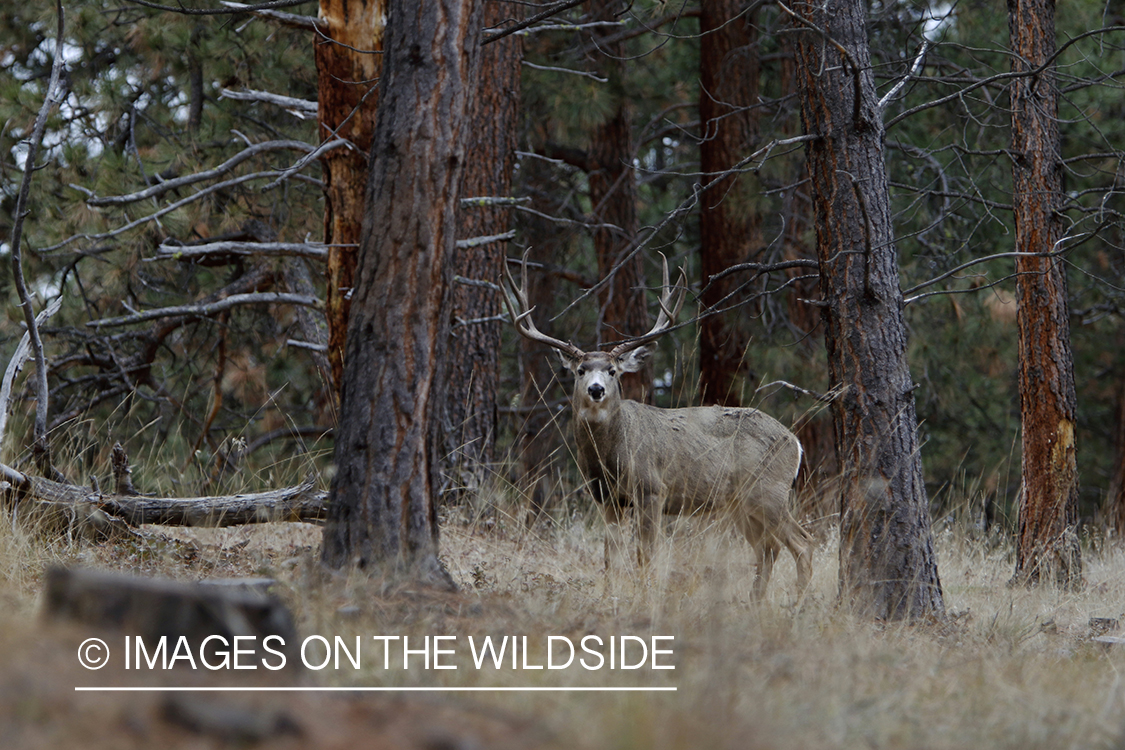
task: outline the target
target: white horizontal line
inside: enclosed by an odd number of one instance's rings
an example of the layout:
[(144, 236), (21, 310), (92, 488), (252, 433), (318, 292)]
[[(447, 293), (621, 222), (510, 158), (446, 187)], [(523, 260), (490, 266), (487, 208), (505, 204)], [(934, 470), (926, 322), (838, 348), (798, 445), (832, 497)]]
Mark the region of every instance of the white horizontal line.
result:
[(486, 687), (469, 686), (465, 687), (373, 687), (369, 686), (347, 687), (330, 686), (320, 687), (279, 686), (271, 687), (210, 687), (172, 686), (142, 687), (136, 686), (114, 687), (89, 687), (77, 686), (73, 689), (77, 692), (676, 692), (678, 687)]

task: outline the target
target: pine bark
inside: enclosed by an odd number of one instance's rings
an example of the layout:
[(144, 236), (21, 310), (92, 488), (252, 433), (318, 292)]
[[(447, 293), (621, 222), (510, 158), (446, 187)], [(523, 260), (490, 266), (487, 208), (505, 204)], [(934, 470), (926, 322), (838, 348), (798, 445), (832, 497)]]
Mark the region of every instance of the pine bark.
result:
[[(493, 460), (497, 422), (497, 389), (500, 379), (500, 357), (502, 300), (498, 291), (477, 285), (455, 284), (453, 292), (453, 335), (450, 348), (449, 384), (444, 393), (442, 428), (449, 498), (477, 489), (484, 483)], [(463, 198), (510, 196), (519, 112), (522, 36), (512, 35), (484, 47), (481, 53), (479, 82), (470, 118), (468, 154), (461, 190)], [(506, 254), (506, 242), (493, 242), (481, 246), (455, 250), (455, 274), (466, 279), (501, 283)], [(458, 239), (501, 235), (510, 229), (511, 209), (505, 206), (462, 206), (458, 218)], [(484, 10), (484, 27), (498, 26), (511, 16), (511, 7), (499, 2), (486, 2)]]
[[(703, 136), (700, 146), (703, 179), (709, 183), (751, 153), (759, 130), (755, 107), (759, 94), (759, 69), (755, 13), (741, 14), (741, 3), (734, 0), (705, 0), (701, 3), (700, 112)], [(749, 178), (744, 175), (732, 175), (725, 177), (700, 198), (700, 255), (703, 289), (701, 301), (705, 309), (734, 307), (739, 301), (739, 279), (732, 275), (713, 281), (713, 277), (731, 266), (749, 261), (760, 244), (760, 221), (752, 201)], [(740, 307), (702, 319), (700, 326), (700, 391), (703, 404), (742, 405), (738, 377), (747, 371), (743, 357), (750, 342), (749, 317), (745, 308)]]
[(381, 70), (384, 28), (387, 0), (320, 0), (319, 29), (313, 46), (318, 78), (318, 116), (319, 134), (322, 141), (344, 138), (356, 147), (334, 149), (322, 158), (325, 187), (325, 242), (328, 246), (326, 305), (329, 337), (328, 354), (334, 388), (338, 394), (343, 379), (344, 356), (350, 301), (348, 295), (353, 286), (362, 225), (369, 156), (371, 150), (376, 119), (377, 85)]
[(436, 390), (447, 386), (444, 369), (448, 343), (457, 200), (464, 159), (465, 130), (479, 50), (481, 13), (478, 0), (391, 0), (365, 215), (346, 345), (340, 423), (336, 438), (336, 464), (321, 560), (333, 567), (355, 564), (451, 585), (437, 558), (437, 469)]
[(1058, 123), (1058, 89), (1053, 65), (1046, 65), (1055, 52), (1055, 4), (1053, 0), (1008, 0), (1013, 72), (1031, 73), (1011, 82), (1013, 186), (1017, 252), (1031, 254), (1016, 258), (1019, 344), (1019, 382), (1022, 436), (1022, 475), (1014, 582), (1032, 584), (1046, 580), (1068, 587), (1081, 581), (1081, 557), (1076, 533), (1079, 483), (1076, 460), (1075, 418), (1076, 398), (1070, 342), (1067, 283), (1061, 258), (1045, 255), (1057, 250), (1064, 231), (1059, 207), (1062, 201), (1062, 164)]
[(841, 599), (869, 617), (883, 619), (916, 619), (943, 614), (944, 606), (934, 550), (927, 495), (923, 480), (912, 383), (906, 356), (907, 335), (891, 219), (884, 150), (884, 130), (877, 102), (865, 25), (866, 4), (860, 0), (841, 0), (828, 4), (801, 2), (795, 3), (799, 93), (806, 132), (820, 137), (808, 143), (806, 152), (817, 231), (817, 248), (827, 352), (832, 385), (842, 390), (832, 406), (837, 449), (841, 468), (841, 537), (839, 579)]
[[(629, 257), (638, 229), (636, 180), (633, 169), (634, 149), (630, 100), (625, 90), (625, 43), (606, 41), (598, 46), (607, 53), (600, 71), (607, 79), (617, 103), (612, 115), (593, 130), (589, 155), (592, 168), (588, 180), (593, 221), (607, 226), (595, 230), (593, 237), (600, 279), (613, 274), (613, 280), (599, 296), (600, 310), (599, 341), (607, 343), (643, 334), (651, 325), (646, 304), (643, 264), (639, 253)], [(651, 392), (652, 368), (646, 367), (640, 371), (622, 376), (621, 382), (624, 397), (643, 401)], [(590, 11), (596, 20), (615, 21), (628, 6), (620, 0), (593, 0)], [(613, 27), (594, 34), (607, 37), (617, 30)]]

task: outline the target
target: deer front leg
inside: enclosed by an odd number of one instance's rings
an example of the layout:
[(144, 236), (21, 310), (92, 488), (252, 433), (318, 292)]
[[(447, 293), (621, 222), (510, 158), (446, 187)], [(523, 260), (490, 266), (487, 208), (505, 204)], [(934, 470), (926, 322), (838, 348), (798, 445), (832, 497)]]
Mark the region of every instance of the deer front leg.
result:
[(602, 504), (605, 515), (606, 528), (604, 542), (604, 565), (607, 572), (612, 568), (611, 560), (614, 555), (619, 554), (622, 547), (622, 527), (624, 510), (616, 499), (612, 497)]
[(638, 498), (637, 507), (638, 528), (637, 533), (637, 547), (638, 563), (641, 568), (645, 568), (654, 555), (657, 536), (659, 531), (662, 512), (662, 503), (658, 494), (654, 493), (644, 493)]

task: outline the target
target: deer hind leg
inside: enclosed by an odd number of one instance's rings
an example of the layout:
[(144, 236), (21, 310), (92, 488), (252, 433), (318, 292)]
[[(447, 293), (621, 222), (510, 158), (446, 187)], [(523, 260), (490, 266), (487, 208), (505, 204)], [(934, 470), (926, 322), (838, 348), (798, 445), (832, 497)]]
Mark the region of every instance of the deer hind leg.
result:
[(756, 572), (752, 590), (752, 596), (755, 601), (763, 600), (779, 549), (779, 545), (772, 535), (767, 533), (763, 524), (759, 519), (752, 517), (746, 517), (739, 520), (739, 527), (743, 535), (754, 550), (756, 555)]
[(810, 550), (811, 538), (795, 519), (790, 519), (784, 539), (784, 543), (794, 557), (797, 573), (797, 583), (798, 597), (808, 589), (812, 574), (811, 552)]

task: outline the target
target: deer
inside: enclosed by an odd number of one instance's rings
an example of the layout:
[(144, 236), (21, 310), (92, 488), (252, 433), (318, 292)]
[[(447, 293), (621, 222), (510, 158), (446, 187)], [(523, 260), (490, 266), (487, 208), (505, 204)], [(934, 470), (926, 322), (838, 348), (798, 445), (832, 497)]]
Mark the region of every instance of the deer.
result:
[(538, 331), (532, 319), (527, 293), (527, 260), (524, 256), (519, 286), (506, 268), (509, 289), (503, 296), (513, 324), (522, 336), (555, 349), (575, 379), (571, 399), (577, 462), (581, 473), (606, 518), (605, 566), (610, 569), (611, 550), (617, 543), (626, 510), (632, 506), (637, 517), (637, 561), (643, 570), (653, 554), (662, 515), (721, 514), (732, 521), (756, 553), (756, 574), (751, 593), (755, 600), (763, 599), (781, 545), (787, 548), (796, 562), (798, 595), (807, 588), (812, 572), (810, 557), (811, 536), (795, 519), (791, 506), (791, 492), (804, 453), (798, 438), (781, 423), (757, 409), (716, 406), (661, 408), (622, 397), (620, 381), (622, 373), (639, 371), (653, 350), (652, 343), (670, 330), (682, 306), (687, 289), (685, 275), (681, 267), (677, 293), (669, 281), (667, 259), (663, 263), (663, 289), (659, 301), (660, 312), (650, 332), (619, 343), (607, 351), (587, 351)]

